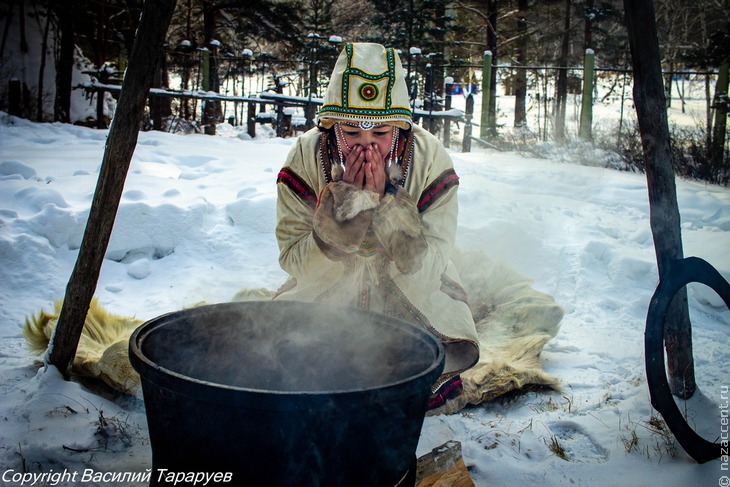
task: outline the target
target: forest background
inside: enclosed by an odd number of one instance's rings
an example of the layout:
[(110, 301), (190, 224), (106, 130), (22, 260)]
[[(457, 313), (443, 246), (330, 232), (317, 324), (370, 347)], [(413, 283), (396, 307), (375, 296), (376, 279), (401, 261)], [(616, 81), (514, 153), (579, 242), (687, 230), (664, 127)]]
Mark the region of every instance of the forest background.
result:
[[(414, 107), (443, 110), (447, 77), (454, 80), (448, 91), (478, 92), (486, 72), (490, 79), (487, 106), (479, 133), (495, 147), (512, 149), (517, 141), (570, 143), (579, 136), (565, 127), (567, 96), (582, 93), (584, 56), (588, 49), (595, 53), (596, 85), (602, 84), (601, 97), (630, 96), (631, 64), (622, 0), (490, 0), (472, 1), (416, 0), (180, 0), (169, 31), (153, 86), (164, 89), (253, 97), (268, 91), (316, 98), (322, 95), (330, 72), (344, 42), (378, 42), (398, 49), (406, 69)], [(0, 45), (0, 109), (34, 120), (106, 125), (113, 114), (113, 99), (99, 120), (71, 120), (71, 97), (74, 88), (73, 72), (80, 67), (97, 83), (120, 83), (143, 7), (143, 0), (13, 0), (0, 5), (0, 20), (3, 30)], [(726, 185), (730, 179), (728, 146), (724, 131), (727, 115), (727, 64), (730, 57), (730, 0), (655, 0), (655, 6), (667, 101), (670, 105), (678, 91), (683, 104), (684, 80), (704, 87), (705, 117), (692, 126), (671, 127), (676, 173)], [(226, 114), (219, 101), (155, 97), (149, 106), (150, 119), (164, 121), (147, 127), (165, 130), (187, 126), (196, 130), (225, 121)], [(636, 121), (624, 123), (622, 114), (620, 133), (592, 134), (592, 142), (617, 151), (630, 169), (645, 170)], [(498, 122), (497, 98), (502, 94), (514, 97), (514, 115), (509, 127)], [(42, 46), (30, 46), (25, 33), (29, 22), (42, 34)], [(17, 46), (7, 34), (16, 23), (20, 25)], [(541, 110), (541, 121), (534, 123), (527, 115), (530, 108)], [(27, 63), (23, 57), (33, 57), (36, 63)], [(493, 69), (486, 69), (485, 58)]]

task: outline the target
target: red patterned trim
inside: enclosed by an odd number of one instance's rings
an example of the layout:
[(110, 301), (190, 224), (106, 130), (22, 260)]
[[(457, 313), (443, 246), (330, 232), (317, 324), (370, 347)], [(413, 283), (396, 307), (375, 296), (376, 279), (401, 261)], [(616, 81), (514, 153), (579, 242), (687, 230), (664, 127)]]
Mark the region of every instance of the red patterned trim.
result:
[(289, 188), (305, 203), (313, 209), (315, 208), (317, 202), (317, 198), (316, 194), (301, 177), (288, 167), (284, 167), (280, 171), (277, 178), (277, 182), (285, 185)]
[(459, 301), (463, 302), (468, 305), (468, 299), (467, 294), (464, 288), (457, 282), (450, 278), (445, 274), (441, 274), (441, 283), (440, 290), (452, 298)]
[(463, 382), (459, 375), (456, 375), (444, 383), (439, 386), (438, 390), (434, 392), (428, 401), (428, 410), (432, 410), (445, 404), (449, 400), (453, 399), (461, 395), (463, 388)]
[(420, 214), (425, 211), (451, 188), (459, 184), (459, 178), (453, 169), (449, 169), (445, 171), (430, 184), (422, 193), (417, 205)]

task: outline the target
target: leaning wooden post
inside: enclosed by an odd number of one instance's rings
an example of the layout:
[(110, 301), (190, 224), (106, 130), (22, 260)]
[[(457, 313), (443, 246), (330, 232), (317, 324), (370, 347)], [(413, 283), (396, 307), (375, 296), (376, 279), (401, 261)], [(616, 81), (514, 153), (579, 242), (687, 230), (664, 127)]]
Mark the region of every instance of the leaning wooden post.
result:
[(484, 56), (483, 65), (482, 88), (481, 116), (480, 121), (480, 137), (483, 139), (487, 139), (488, 133), (488, 121), (492, 72), (492, 55), (491, 51), (485, 51)]
[(589, 142), (592, 138), (592, 114), (593, 98), (594, 76), (594, 69), (595, 55), (593, 49), (587, 49), (585, 54), (582, 99), (581, 113), (579, 133), (580, 138)]
[[(632, 60), (634, 80), (633, 92), (645, 161), (650, 213), (650, 224), (653, 236), (660, 280), (667, 279), (673, 262), (683, 259), (680, 219), (670, 145), (670, 140), (654, 8), (651, 0), (624, 0)], [(692, 338), (686, 288), (675, 295), (666, 315), (664, 340), (666, 348), (670, 387), (674, 395), (686, 399), (691, 397), (696, 389), (692, 349)]]
[(76, 264), (67, 286), (62, 308), (51, 342), (47, 359), (68, 377), (91, 301), (94, 294), (121, 197), (127, 173), (136, 144), (147, 98), (159, 56), (175, 6), (176, 0), (146, 0), (130, 57), (116, 111), (109, 131), (99, 177)]

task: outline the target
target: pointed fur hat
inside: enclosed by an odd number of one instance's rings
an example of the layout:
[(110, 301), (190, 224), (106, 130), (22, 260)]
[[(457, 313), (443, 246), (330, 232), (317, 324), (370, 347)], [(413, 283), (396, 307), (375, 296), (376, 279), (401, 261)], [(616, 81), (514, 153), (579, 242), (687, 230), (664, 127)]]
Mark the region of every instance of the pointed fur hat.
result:
[(398, 55), (393, 48), (386, 48), (380, 44), (370, 43), (348, 43), (341, 53), (334, 68), (319, 116), (320, 125), (328, 128), (338, 121), (348, 120), (353, 121), (368, 121), (399, 126), (405, 128), (410, 128), (412, 120), (409, 98), (402, 64)]

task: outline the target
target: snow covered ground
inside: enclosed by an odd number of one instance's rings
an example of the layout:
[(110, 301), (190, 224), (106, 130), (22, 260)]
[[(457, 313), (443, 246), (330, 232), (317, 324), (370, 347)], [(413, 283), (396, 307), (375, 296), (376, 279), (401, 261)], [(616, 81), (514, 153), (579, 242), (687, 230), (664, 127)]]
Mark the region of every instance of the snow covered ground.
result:
[[(559, 486), (726, 485), (729, 473), (718, 460), (698, 466), (672, 439), (651, 407), (644, 373), (643, 334), (648, 303), (658, 281), (650, 229), (645, 175), (595, 166), (607, 156), (584, 146), (579, 153), (557, 150), (546, 160), (475, 148), (470, 154), (450, 151), (461, 179), (458, 242), (464, 249), (479, 249), (535, 279), (535, 287), (554, 296), (567, 311), (558, 335), (545, 346), (544, 369), (562, 380), (563, 391), (530, 393), (466, 410), (459, 414), (426, 418), (418, 451), (419, 455), (449, 440), (461, 441), (465, 460), (476, 486), (538, 485)], [(62, 379), (54, 368), (37, 368), (20, 332), (24, 318), (62, 298), (75, 261), (97, 178), (107, 132), (62, 124), (36, 124), (0, 114), (0, 447), (0, 485), (21, 485), (22, 473), (49, 474), (40, 485), (119, 485), (113, 473), (146, 471), (151, 465), (144, 406), (139, 397), (115, 395)], [(141, 133), (96, 295), (109, 311), (146, 319), (202, 301), (225, 302), (243, 287), (276, 288), (286, 278), (278, 265), (274, 233), (277, 172), (294, 140), (262, 136), (252, 139), (223, 124), (217, 136)], [(689, 288), (699, 394), (686, 404), (688, 414), (708, 440), (716, 441), (723, 435), (719, 409), (728, 405), (730, 346), (730, 314), (716, 293), (700, 284)], [(730, 189), (691, 181), (677, 180), (685, 253), (705, 258), (730, 279)]]

